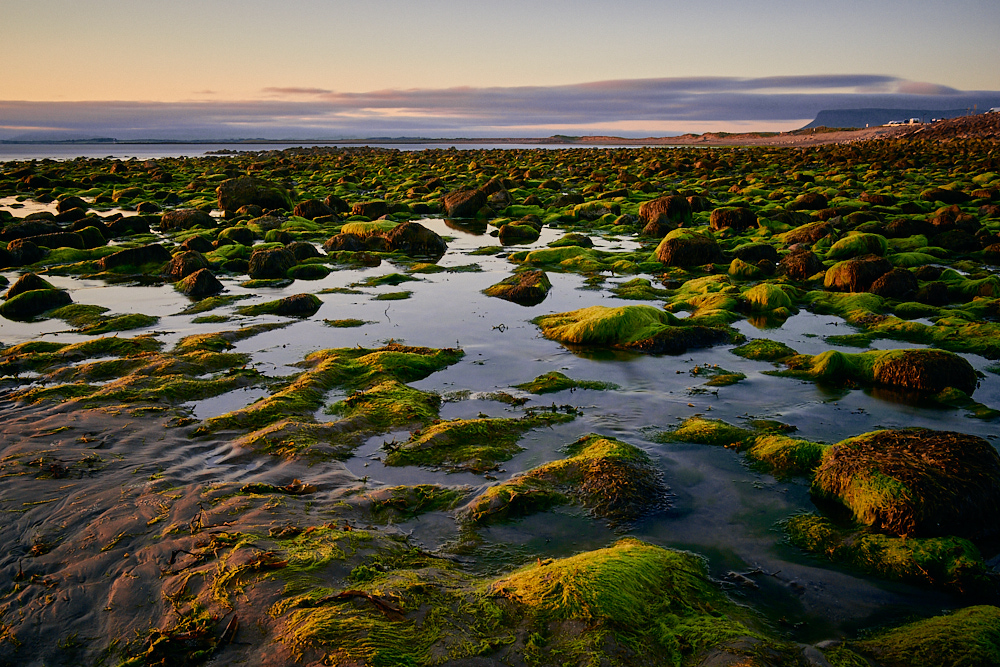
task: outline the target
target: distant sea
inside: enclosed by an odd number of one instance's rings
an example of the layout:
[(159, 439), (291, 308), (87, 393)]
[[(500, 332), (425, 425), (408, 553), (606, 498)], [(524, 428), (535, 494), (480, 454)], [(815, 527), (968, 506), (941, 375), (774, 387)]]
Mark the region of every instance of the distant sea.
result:
[(202, 157), (217, 151), (260, 151), (283, 150), (288, 148), (320, 146), (325, 147), (353, 147), (368, 146), (408, 151), (455, 148), (471, 150), (482, 149), (556, 149), (579, 148), (620, 148), (637, 146), (615, 145), (562, 144), (512, 143), (376, 143), (328, 143), (316, 144), (299, 142), (281, 143), (200, 143), (194, 144), (172, 143), (95, 143), (80, 143), (0, 143), (0, 162), (40, 159), (69, 160), (79, 158), (151, 159), (173, 157)]

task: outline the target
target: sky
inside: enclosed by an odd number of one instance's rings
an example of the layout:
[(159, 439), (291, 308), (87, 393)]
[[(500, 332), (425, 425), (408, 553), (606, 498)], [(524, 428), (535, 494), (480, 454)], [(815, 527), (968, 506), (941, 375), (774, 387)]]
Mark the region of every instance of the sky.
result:
[(4, 65), (0, 70), (0, 139), (115, 137), (123, 139), (346, 138), (381, 136), (487, 137), (610, 134), (621, 136), (669, 136), (687, 132), (797, 129), (823, 109), (880, 107), (942, 110), (1000, 105), (1000, 2), (996, 0), (684, 0), (598, 2), (591, 0), (408, 0), (286, 0), (278, 3), (261, 0), (2, 0)]

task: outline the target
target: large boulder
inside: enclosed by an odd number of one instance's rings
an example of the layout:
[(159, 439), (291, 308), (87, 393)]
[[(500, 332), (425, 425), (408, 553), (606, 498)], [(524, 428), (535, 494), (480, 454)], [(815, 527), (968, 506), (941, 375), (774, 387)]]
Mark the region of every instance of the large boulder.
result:
[(818, 221), (804, 224), (778, 236), (779, 239), (790, 246), (800, 243), (809, 244), (813, 244), (817, 241), (833, 232), (833, 227), (828, 221)]
[(925, 429), (880, 430), (848, 439), (826, 449), (810, 490), (818, 501), (842, 505), (854, 514), (855, 519), (879, 531), (901, 536), (924, 537), (948, 535), (976, 538), (997, 534), (996, 517), (1000, 511), (1000, 455), (987, 441), (974, 435)]
[(248, 247), (253, 245), (255, 238), (254, 232), (246, 226), (236, 226), (226, 228), (219, 232), (217, 239), (221, 246), (227, 243), (233, 243), (243, 245)]
[(297, 261), (303, 261), (309, 259), (320, 257), (321, 255), (314, 245), (308, 242), (300, 241), (287, 243), (286, 247), (293, 255)]
[(359, 235), (348, 233), (341, 233), (332, 237), (325, 242), (323, 247), (326, 252), (346, 251), (357, 252), (365, 250), (365, 244), (363, 239)]
[(884, 258), (873, 255), (869, 255), (847, 260), (838, 263), (828, 269), (824, 281), (824, 287), (836, 291), (859, 292), (867, 292), (876, 280), (893, 269), (891, 262)]
[(949, 387), (958, 389), (969, 395), (974, 393), (978, 384), (978, 378), (975, 370), (967, 360), (956, 354), (942, 350), (930, 349), (902, 349), (879, 353), (872, 369), (874, 382), (879, 385), (937, 393)]
[(664, 229), (664, 234), (646, 234), (654, 236), (658, 235), (662, 237), (669, 230), (692, 222), (692, 207), (686, 198), (679, 195), (669, 195), (641, 203), (638, 211), (639, 217), (648, 228), (652, 224), (657, 229)]
[(904, 301), (912, 300), (919, 288), (919, 282), (914, 273), (904, 268), (895, 268), (877, 279), (872, 285), (869, 291), (879, 296)]
[(479, 210), (487, 204), (488, 194), (479, 189), (465, 190), (445, 194), (442, 200), (442, 205), (448, 217), (455, 218), (464, 218), (475, 217)]
[(386, 215), (390, 212), (388, 205), (384, 200), (373, 200), (369, 201), (356, 203), (351, 207), (351, 214), (363, 216), (373, 220)]
[(198, 209), (178, 209), (164, 213), (160, 218), (159, 225), (162, 231), (180, 230), (189, 229), (195, 227), (201, 227), (212, 228), (216, 226), (216, 219), (207, 213)]
[(58, 213), (62, 214), (74, 209), (79, 209), (86, 210), (91, 206), (81, 198), (77, 196), (65, 196), (58, 199), (57, 204), (57, 209)]
[(255, 250), (250, 257), (248, 275), (254, 279), (262, 279), (285, 278), (288, 270), (296, 264), (295, 255), (285, 247)]
[(33, 264), (39, 261), (45, 257), (46, 251), (41, 248), (31, 241), (24, 238), (18, 238), (8, 243), (7, 250), (10, 254), (14, 266), (21, 266)]
[(56, 289), (54, 285), (32, 272), (28, 272), (20, 276), (7, 291), (4, 298), (9, 300), (16, 296), (25, 292), (36, 290), (45, 290)]
[(689, 266), (706, 264), (718, 260), (721, 255), (719, 248), (712, 233), (695, 231), (688, 228), (679, 228), (668, 233), (656, 248), (655, 254), (660, 261), (669, 266)]
[(801, 194), (791, 203), (787, 206), (788, 210), (821, 210), (828, 208), (828, 200), (824, 195), (814, 192), (806, 192)]
[(286, 189), (280, 185), (249, 176), (241, 176), (236, 178), (225, 180), (216, 189), (217, 194), (218, 208), (230, 215), (244, 205), (256, 205), (264, 209), (279, 209), (286, 210), (291, 208)]
[(742, 245), (733, 250), (733, 255), (737, 258), (745, 262), (756, 264), (762, 260), (766, 260), (776, 263), (780, 260), (776, 249), (771, 244), (760, 242), (755, 242)]
[(19, 321), (29, 320), (42, 314), (47, 311), (70, 304), (72, 300), (68, 292), (58, 289), (37, 289), (20, 293), (0, 304), (0, 315), (10, 320)]

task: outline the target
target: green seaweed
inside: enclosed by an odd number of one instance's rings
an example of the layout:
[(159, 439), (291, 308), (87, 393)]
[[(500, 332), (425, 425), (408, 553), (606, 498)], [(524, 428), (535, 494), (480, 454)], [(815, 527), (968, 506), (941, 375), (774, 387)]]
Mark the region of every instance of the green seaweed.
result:
[(619, 389), (617, 384), (599, 381), (582, 381), (574, 380), (557, 371), (553, 371), (539, 376), (529, 382), (513, 386), (529, 393), (540, 395), (577, 388), (601, 391)]

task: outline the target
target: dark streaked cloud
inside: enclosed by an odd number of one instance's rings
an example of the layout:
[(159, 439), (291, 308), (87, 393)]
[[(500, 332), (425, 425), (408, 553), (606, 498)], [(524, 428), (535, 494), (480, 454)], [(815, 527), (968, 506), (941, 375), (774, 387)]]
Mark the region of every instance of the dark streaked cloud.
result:
[(942, 110), (1000, 106), (1000, 91), (959, 91), (943, 86), (877, 75), (830, 75), (753, 78), (724, 77), (614, 80), (545, 87), (468, 87), (441, 89), (389, 89), (362, 93), (336, 92), (320, 88), (272, 87), (263, 90), (264, 99), (244, 101), (132, 102), (0, 102), (0, 139), (104, 136), (122, 139), (247, 138), (326, 138), (380, 136), (542, 136), (565, 130), (569, 133), (604, 133), (609, 128), (628, 127), (627, 135), (679, 134), (706, 123), (732, 124), (741, 128), (787, 123), (786, 129), (794, 129), (825, 109), (880, 108)]

